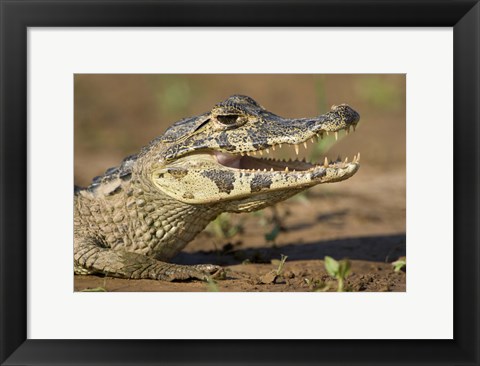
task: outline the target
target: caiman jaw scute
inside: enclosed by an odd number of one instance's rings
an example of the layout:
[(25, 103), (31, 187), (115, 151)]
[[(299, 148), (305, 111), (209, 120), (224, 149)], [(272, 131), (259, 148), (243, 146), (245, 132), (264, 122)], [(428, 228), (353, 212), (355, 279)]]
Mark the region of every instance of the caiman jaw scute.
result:
[(360, 117), (353, 109), (346, 105), (333, 106), (329, 112), (315, 118), (285, 119), (267, 111), (252, 99), (244, 96), (232, 96), (212, 109), (212, 111), (194, 119), (184, 120), (173, 126), (164, 135), (163, 142), (169, 145), (164, 153), (164, 159), (160, 166), (152, 172), (151, 178), (155, 186), (168, 195), (180, 201), (191, 204), (203, 204), (221, 202), (227, 203), (226, 209), (232, 211), (248, 211), (273, 204), (317, 184), (341, 181), (351, 177), (359, 168), (360, 153), (349, 162), (347, 158), (343, 161), (324, 161), (317, 163), (295, 160), (285, 161), (272, 158), (280, 150), (285, 150), (289, 145), (291, 153), (298, 155), (300, 149), (307, 148), (307, 144), (319, 142), (325, 135), (332, 134), (337, 138), (340, 131), (347, 133), (355, 129)]

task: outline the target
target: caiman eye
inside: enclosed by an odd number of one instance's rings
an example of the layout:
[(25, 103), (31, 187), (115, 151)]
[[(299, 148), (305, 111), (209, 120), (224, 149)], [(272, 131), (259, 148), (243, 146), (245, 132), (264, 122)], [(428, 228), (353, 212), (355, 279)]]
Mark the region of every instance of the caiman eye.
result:
[(232, 125), (237, 124), (238, 119), (239, 115), (219, 115), (215, 117), (219, 122), (225, 125)]

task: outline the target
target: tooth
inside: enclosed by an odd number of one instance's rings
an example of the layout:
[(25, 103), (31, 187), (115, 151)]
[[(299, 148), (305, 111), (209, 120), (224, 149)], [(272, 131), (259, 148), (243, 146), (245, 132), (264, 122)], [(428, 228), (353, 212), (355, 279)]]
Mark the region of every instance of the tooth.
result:
[(270, 170), (272, 173), (274, 170), (272, 166)]
[(289, 172), (289, 171), (288, 167), (285, 167), (285, 172)]
[(325, 157), (324, 163), (324, 167), (328, 167), (329, 165), (327, 157)]
[(263, 151), (261, 150), (259, 150), (260, 155), (264, 156), (263, 155)]
[(272, 150), (275, 151), (275, 147), (276, 146), (272, 145)]
[(266, 172), (267, 171), (265, 167), (263, 171)]
[(279, 148), (282, 148), (282, 144), (278, 144)]
[(247, 155), (250, 156), (250, 152), (246, 152)]
[(270, 152), (268, 148), (266, 150), (267, 154), (271, 153)]
[(255, 155), (256, 155), (256, 151), (253, 151), (252, 154)]
[(312, 144), (315, 142), (313, 136), (310, 140)]
[(303, 142), (304, 148), (307, 149), (307, 142)]
[(335, 139), (338, 140), (338, 133), (339, 132), (335, 131)]
[(297, 156), (299, 153), (299, 149), (298, 145), (294, 145), (295, 151)]
[(345, 164), (349, 163), (348, 162), (348, 157), (346, 157), (344, 163)]
[(328, 136), (329, 135), (329, 131), (326, 131), (326, 135)]
[(357, 160), (357, 156), (355, 154), (353, 158), (353, 163), (356, 163)]
[(293, 169), (294, 174), (295, 173), (295, 169)]
[(357, 162), (361, 161), (360, 160), (360, 151), (358, 154)]

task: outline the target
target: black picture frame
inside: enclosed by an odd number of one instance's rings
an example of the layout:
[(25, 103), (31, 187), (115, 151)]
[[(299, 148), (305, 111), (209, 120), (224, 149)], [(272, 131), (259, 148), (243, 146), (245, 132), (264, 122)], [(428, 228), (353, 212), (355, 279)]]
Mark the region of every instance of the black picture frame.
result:
[[(96, 1), (0, 0), (1, 40), (0, 155), (0, 236), (1, 325), (0, 360), (1, 365), (80, 364), (94, 365), (107, 364), (288, 364), (451, 365), (479, 365), (479, 252), (479, 144), (480, 6), (477, 1), (434, 0), (430, 1), (347, 0), (327, 1), (300, 0), (256, 1), (198, 1), (112, 0)], [(27, 74), (27, 27), (70, 27), (193, 26), (335, 26), (454, 27), (454, 197), (454, 340), (149, 340), (27, 340)]]

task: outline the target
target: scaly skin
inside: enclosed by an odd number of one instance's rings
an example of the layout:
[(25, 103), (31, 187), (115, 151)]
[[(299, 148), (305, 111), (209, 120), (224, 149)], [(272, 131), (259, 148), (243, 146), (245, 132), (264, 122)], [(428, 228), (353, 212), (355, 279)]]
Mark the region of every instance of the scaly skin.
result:
[(269, 112), (249, 97), (236, 95), (215, 106), (210, 112), (177, 122), (162, 136), (154, 140), (137, 155), (126, 158), (118, 168), (109, 169), (103, 176), (95, 178), (90, 186), (84, 189), (75, 188), (74, 203), (74, 269), (77, 274), (101, 273), (122, 278), (170, 280), (204, 279), (222, 274), (221, 267), (211, 264), (188, 266), (169, 264), (169, 260), (177, 254), (211, 221), (223, 212), (249, 212), (272, 205), (316, 184), (337, 182), (351, 177), (359, 168), (359, 156), (351, 162), (325, 162), (319, 165), (297, 161), (289, 162), (274, 160), (267, 160), (266, 156), (274, 149), (286, 144), (295, 145), (321, 137), (326, 133), (355, 128), (360, 116), (347, 105), (333, 106), (330, 112), (315, 118), (284, 119)]

